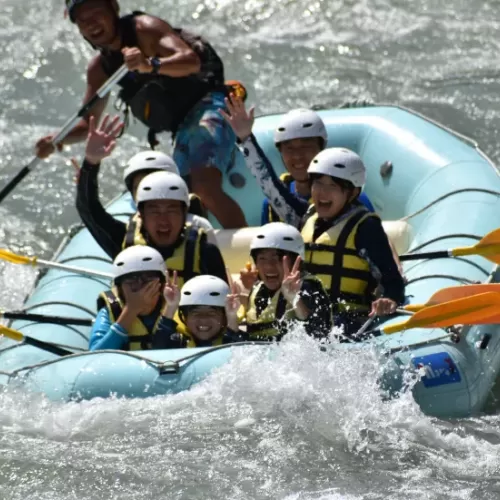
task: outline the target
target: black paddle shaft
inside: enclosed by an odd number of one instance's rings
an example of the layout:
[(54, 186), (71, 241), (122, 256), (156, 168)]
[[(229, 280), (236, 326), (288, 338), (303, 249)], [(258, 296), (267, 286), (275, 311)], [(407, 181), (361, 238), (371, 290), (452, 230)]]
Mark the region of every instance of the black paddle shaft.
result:
[[(54, 146), (59, 144), (74, 128), (78, 123), (91, 109), (100, 99), (104, 97), (110, 92), (113, 85), (123, 78), (128, 71), (124, 64), (101, 86), (88, 102), (83, 105), (76, 114), (71, 117), (64, 125), (53, 141)], [(41, 162), (41, 158), (35, 157), (31, 162), (23, 167), (17, 174), (0, 192), (0, 203), (8, 196), (13, 189), (24, 179), (25, 176)]]
[(53, 344), (38, 340), (32, 337), (24, 336), (23, 339), (25, 344), (28, 344), (34, 347), (36, 347), (56, 355), (61, 356), (66, 356), (74, 354), (73, 352), (57, 346)]
[(406, 254), (399, 256), (400, 261), (419, 260), (428, 259), (443, 258), (447, 258), (451, 256), (450, 251), (446, 250), (442, 251), (438, 251), (423, 253), (410, 254)]
[(15, 311), (11, 312), (5, 312), (1, 314), (4, 318), (14, 320), (22, 320), (33, 321), (39, 323), (44, 323), (60, 325), (92, 326), (93, 320), (89, 319), (66, 317), (51, 316), (40, 314), (30, 313), (22, 311)]

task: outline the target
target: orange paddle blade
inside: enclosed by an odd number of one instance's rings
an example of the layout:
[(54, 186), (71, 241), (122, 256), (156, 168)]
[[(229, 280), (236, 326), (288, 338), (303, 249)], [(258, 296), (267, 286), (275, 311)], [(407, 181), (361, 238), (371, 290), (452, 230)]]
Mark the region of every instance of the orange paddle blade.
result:
[(389, 325), (382, 328), (382, 331), (386, 334), (390, 334), (412, 328), (447, 327), (456, 324), (487, 324), (491, 322), (491, 318), (500, 312), (500, 293), (490, 292), (469, 297), (458, 299), (432, 306), (426, 307), (417, 312), (407, 320)]
[(442, 289), (433, 294), (425, 304), (411, 304), (403, 307), (406, 310), (412, 312), (416, 312), (426, 307), (439, 304), (445, 302), (489, 292), (493, 292), (500, 293), (500, 283), (487, 283), (483, 284), (476, 284), (456, 286)]
[(500, 229), (496, 229), (485, 236), (474, 246), (466, 247), (459, 247), (451, 250), (451, 254), (454, 256), (480, 255), (495, 263), (500, 264)]

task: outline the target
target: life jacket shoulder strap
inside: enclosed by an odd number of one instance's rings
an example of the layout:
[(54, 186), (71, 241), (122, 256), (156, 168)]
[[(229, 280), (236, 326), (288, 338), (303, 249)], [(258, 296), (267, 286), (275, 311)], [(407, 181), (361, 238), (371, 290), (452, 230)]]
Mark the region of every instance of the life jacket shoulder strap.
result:
[(136, 213), (130, 217), (130, 218), (127, 224), (125, 237), (123, 245), (123, 249), (128, 248), (135, 245), (135, 236), (137, 228), (137, 222), (138, 224)]
[(112, 290), (106, 290), (100, 294), (97, 300), (97, 307), (99, 311), (102, 307), (106, 307), (111, 317), (110, 318), (112, 322), (116, 321), (122, 312), (122, 308), (120, 302), (118, 298)]

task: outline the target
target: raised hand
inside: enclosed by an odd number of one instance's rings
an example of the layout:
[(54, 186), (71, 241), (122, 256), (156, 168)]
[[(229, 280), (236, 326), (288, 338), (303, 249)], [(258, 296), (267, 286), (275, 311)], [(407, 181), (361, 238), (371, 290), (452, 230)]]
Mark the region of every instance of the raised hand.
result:
[(163, 296), (165, 300), (165, 304), (162, 313), (162, 315), (172, 320), (178, 308), (180, 301), (180, 290), (178, 284), (178, 280), (177, 271), (173, 271), (173, 275), (171, 280), (169, 271), (167, 271), (166, 278), (166, 282), (163, 289)]
[(228, 97), (225, 98), (225, 102), (228, 112), (221, 109), (219, 111), (232, 128), (237, 137), (242, 141), (243, 141), (251, 135), (254, 119), (254, 107), (251, 107), (247, 113), (243, 100), (231, 93)]
[(257, 280), (258, 278), (258, 272), (256, 268), (249, 262), (245, 266), (245, 268), (240, 269), (240, 279), (241, 283), (245, 288), (246, 290), (250, 290)]
[(238, 319), (237, 314), (241, 304), (239, 296), (239, 291), (237, 286), (235, 283), (231, 283), (231, 294), (227, 295), (225, 304), (225, 308), (227, 323), (228, 328), (234, 331), (238, 331)]
[(301, 258), (297, 257), (292, 269), (290, 271), (290, 261), (288, 256), (283, 256), (283, 266), (284, 276), (281, 287), (281, 292), (290, 305), (294, 305), (301, 288), (302, 284), (301, 274), (300, 270)]
[(116, 146), (116, 139), (119, 135), (124, 125), (119, 116), (115, 116), (111, 121), (109, 115), (106, 115), (98, 128), (96, 126), (95, 119), (92, 115), (89, 119), (89, 128), (86, 145), (85, 154), (85, 159), (90, 163), (95, 165), (99, 164), (102, 160), (110, 155)]

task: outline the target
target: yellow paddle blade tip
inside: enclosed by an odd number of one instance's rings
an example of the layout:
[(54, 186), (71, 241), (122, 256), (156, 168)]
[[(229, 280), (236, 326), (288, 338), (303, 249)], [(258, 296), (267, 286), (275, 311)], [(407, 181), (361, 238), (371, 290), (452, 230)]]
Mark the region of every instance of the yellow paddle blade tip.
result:
[(2, 335), (18, 342), (23, 342), (24, 338), (23, 334), (17, 331), (2, 325), (0, 325), (0, 335)]
[(32, 258), (16, 254), (5, 249), (0, 249), (0, 259), (7, 261), (14, 264), (28, 264), (36, 262), (36, 258)]

